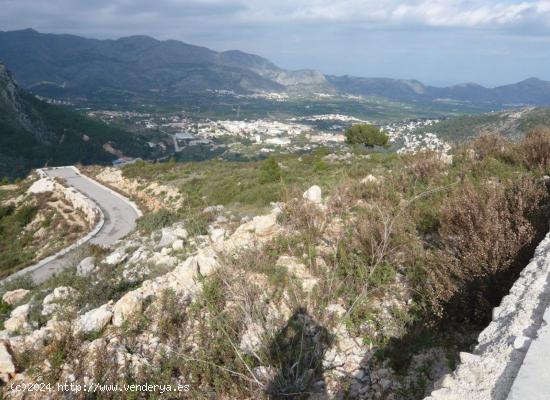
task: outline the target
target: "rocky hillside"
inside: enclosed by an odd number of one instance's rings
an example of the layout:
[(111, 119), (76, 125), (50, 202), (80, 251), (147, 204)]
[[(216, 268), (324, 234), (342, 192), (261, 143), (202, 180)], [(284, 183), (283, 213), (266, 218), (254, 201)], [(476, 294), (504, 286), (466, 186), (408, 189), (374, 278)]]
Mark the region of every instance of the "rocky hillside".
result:
[[(145, 156), (148, 151), (144, 140), (138, 136), (87, 118), (69, 110), (47, 104), (26, 93), (18, 87), (5, 65), (0, 62), (0, 175), (12, 178), (26, 175), (30, 168), (48, 165), (59, 165), (80, 163), (108, 163), (123, 154), (134, 156)], [(117, 155), (113, 154), (113, 149), (117, 149)]]
[(497, 133), (513, 141), (519, 141), (530, 131), (539, 127), (550, 126), (550, 109), (546, 108), (540, 108), (528, 107), (514, 110), (473, 115), (467, 115), (449, 118), (430, 126), (419, 129), (419, 133), (428, 132), (433, 133), (443, 140), (456, 143), (470, 140), (484, 133), (492, 132)]
[[(497, 136), (485, 136), (449, 156), (425, 152), (418, 154), (359, 153), (344, 157), (323, 152), (300, 156), (283, 156), (256, 163), (194, 163), (136, 164), (125, 167), (122, 174), (99, 170), (91, 171), (138, 200), (134, 188), (147, 183), (170, 187), (139, 222), (138, 230), (109, 249), (89, 248), (74, 267), (37, 287), (24, 278), (2, 287), (3, 329), (0, 333), (0, 374), (6, 399), (22, 398), (12, 384), (34, 382), (41, 376), (45, 383), (109, 384), (128, 392), (131, 385), (156, 384), (171, 389), (169, 398), (216, 396), (229, 399), (288, 398), (422, 399), (437, 380), (455, 367), (459, 352), (470, 350), (478, 333), (491, 320), (491, 311), (510, 288), (548, 228), (550, 194), (541, 174), (550, 172), (550, 132), (537, 131), (518, 144), (509, 143)], [(95, 386), (101, 398), (120, 398), (120, 393)], [(44, 398), (44, 393), (24, 393), (25, 398)]]

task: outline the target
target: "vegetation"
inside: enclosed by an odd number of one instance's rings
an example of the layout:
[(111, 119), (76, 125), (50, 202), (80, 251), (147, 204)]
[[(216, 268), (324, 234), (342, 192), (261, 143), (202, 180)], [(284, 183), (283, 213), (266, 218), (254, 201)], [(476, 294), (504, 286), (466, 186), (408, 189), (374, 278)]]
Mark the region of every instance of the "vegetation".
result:
[(386, 134), (382, 132), (376, 127), (372, 125), (368, 124), (357, 124), (347, 129), (345, 133), (346, 143), (351, 144), (363, 144), (367, 147), (371, 147), (377, 146), (386, 147), (388, 143), (389, 138)]
[[(303, 156), (279, 155), (267, 160), (247, 163), (211, 161), (200, 163), (133, 164), (124, 168), (124, 174), (178, 187), (186, 199), (182, 209), (156, 212), (140, 219), (140, 227), (146, 234), (184, 218), (187, 228), (196, 226), (192, 234), (203, 234), (213, 218), (206, 206), (222, 204), (228, 214), (258, 214), (270, 206), (271, 201), (285, 201), (277, 221), (284, 228), (261, 248), (246, 249), (230, 256), (219, 255), (221, 267), (210, 276), (198, 278), (203, 289), (192, 300), (167, 289), (127, 325), (109, 332), (111, 340), (139, 359), (144, 348), (138, 337), (156, 337), (160, 342), (156, 357), (149, 357), (139, 370), (125, 369), (121, 376), (114, 362), (102, 362), (117, 353), (107, 347), (100, 349), (93, 381), (115, 383), (164, 383), (182, 380), (191, 385), (197, 399), (215, 393), (230, 398), (305, 398), (324, 389), (315, 386), (334, 372), (325, 368), (322, 361), (339, 336), (360, 339), (364, 345), (363, 363), (372, 370), (393, 369), (394, 394), (400, 399), (420, 399), (436, 376), (429, 375), (430, 362), (444, 362), (453, 367), (459, 352), (470, 348), (476, 335), (490, 320), (492, 308), (500, 302), (548, 229), (550, 195), (541, 177), (548, 169), (548, 147), (550, 130), (538, 130), (516, 144), (491, 134), (454, 148), (452, 164), (433, 152), (404, 155), (372, 152), (368, 157), (352, 157), (352, 163), (325, 161), (326, 150)], [(101, 268), (95, 281), (67, 272), (39, 289), (43, 293), (60, 284), (76, 288), (79, 294), (74, 304), (83, 311), (118, 297), (136, 285), (123, 282), (120, 269)], [(58, 374), (64, 361), (84, 359), (82, 342), (99, 337), (95, 335), (48, 344), (47, 358)], [(325, 203), (320, 208), (302, 199), (303, 190), (315, 183), (323, 187)], [(242, 350), (239, 343), (255, 325), (258, 343), (252, 352)], [(339, 376), (335, 379), (343, 398), (352, 398), (349, 379)], [(279, 262), (283, 257), (292, 259), (304, 270)], [(424, 364), (411, 363), (414, 355), (423, 353)], [(306, 277), (315, 282), (309, 289), (305, 286)], [(42, 359), (32, 365), (45, 365)], [(36, 311), (36, 322), (42, 323)]]

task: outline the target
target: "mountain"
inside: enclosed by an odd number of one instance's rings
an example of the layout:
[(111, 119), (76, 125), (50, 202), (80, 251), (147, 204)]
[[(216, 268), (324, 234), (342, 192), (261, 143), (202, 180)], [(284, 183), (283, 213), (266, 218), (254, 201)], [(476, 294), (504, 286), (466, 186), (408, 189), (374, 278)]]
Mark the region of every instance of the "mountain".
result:
[(165, 98), (172, 99), (191, 94), (203, 93), (214, 90), (226, 90), (242, 93), (265, 91), (306, 93), (311, 92), (335, 93), (382, 97), (397, 101), (428, 103), (437, 102), (448, 102), (482, 104), (497, 108), (512, 105), (550, 105), (550, 82), (533, 78), (514, 84), (492, 88), (487, 88), (474, 83), (469, 83), (442, 88), (426, 85), (416, 80), (325, 75), (319, 71), (311, 70), (290, 71), (280, 68), (270, 61), (259, 56), (236, 50), (220, 52), (174, 40), (161, 41), (147, 36), (134, 36), (111, 40), (90, 39), (72, 35), (44, 34), (31, 29), (15, 31), (0, 32), (0, 56), (9, 66), (20, 84), (34, 93), (57, 98), (67, 97), (74, 98), (95, 96), (112, 102), (125, 101), (131, 97), (148, 99)]
[(135, 36), (112, 40), (89, 39), (71, 35), (44, 34), (28, 29), (18, 31), (0, 32), (0, 56), (10, 66), (21, 85), (38, 93), (48, 94), (52, 89), (72, 95), (88, 95), (95, 92), (105, 91), (152, 92), (167, 95), (177, 95), (193, 92), (203, 92), (207, 90), (232, 90), (236, 92), (282, 91), (291, 86), (329, 85), (322, 74), (314, 71), (299, 71), (295, 72), (283, 70), (261, 57), (237, 51), (219, 52), (173, 40), (161, 41), (145, 36)]
[(46, 165), (58, 165), (80, 163), (108, 163), (122, 154), (133, 156), (144, 156), (148, 153), (145, 141), (140, 137), (83, 116), (75, 112), (44, 103), (20, 89), (4, 64), (0, 62), (0, 177), (7, 176), (11, 178), (25, 175), (29, 169)]
[(498, 106), (509, 105), (550, 105), (550, 82), (534, 78), (527, 79), (518, 83), (492, 88), (487, 88), (475, 83), (469, 83), (440, 88), (426, 85), (416, 80), (404, 80), (384, 78), (371, 78), (355, 77), (347, 76), (327, 76), (327, 80), (340, 92), (357, 95), (386, 97), (393, 100), (404, 101), (432, 102), (451, 101), (494, 104)]

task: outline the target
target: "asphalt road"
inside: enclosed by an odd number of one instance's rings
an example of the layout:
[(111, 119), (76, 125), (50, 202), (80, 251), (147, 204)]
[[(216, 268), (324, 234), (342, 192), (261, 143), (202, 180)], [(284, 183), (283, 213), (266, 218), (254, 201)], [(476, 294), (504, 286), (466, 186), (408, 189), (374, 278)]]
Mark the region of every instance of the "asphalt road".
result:
[[(74, 169), (67, 167), (55, 169), (43, 170), (49, 177), (56, 177), (64, 179), (68, 184), (84, 194), (98, 204), (104, 215), (105, 219), (105, 223), (99, 232), (87, 243), (108, 246), (114, 243), (119, 239), (125, 236), (135, 228), (138, 215), (134, 209), (129, 203), (98, 184), (94, 181), (79, 174)], [(38, 283), (45, 281), (54, 274), (69, 266), (75, 264), (82, 250), (78, 248), (33, 270), (32, 266), (24, 269), (13, 275), (23, 275), (30, 272), (34, 281)]]

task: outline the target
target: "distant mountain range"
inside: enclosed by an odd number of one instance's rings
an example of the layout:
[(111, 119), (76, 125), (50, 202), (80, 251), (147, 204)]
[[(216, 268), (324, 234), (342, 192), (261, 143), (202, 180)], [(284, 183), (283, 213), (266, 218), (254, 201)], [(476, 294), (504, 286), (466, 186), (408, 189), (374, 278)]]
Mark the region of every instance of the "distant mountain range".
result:
[(0, 32), (0, 56), (13, 72), (19, 84), (35, 93), (60, 97), (84, 97), (100, 93), (124, 93), (154, 96), (175, 96), (204, 92), (208, 90), (229, 90), (241, 93), (265, 91), (272, 92), (322, 92), (384, 97), (392, 100), (422, 102), (463, 102), (501, 105), (550, 105), (550, 82), (533, 78), (514, 84), (493, 88), (487, 88), (473, 83), (441, 88), (425, 85), (415, 80), (403, 80), (383, 78), (366, 78), (347, 76), (330, 76), (314, 70), (289, 71), (278, 67), (268, 60), (258, 56), (238, 51), (219, 52), (173, 40), (162, 41), (146, 36), (135, 36), (112, 40), (89, 39), (71, 35), (43, 34), (31, 29), (15, 31)]
[(72, 111), (45, 103), (26, 93), (18, 87), (4, 64), (0, 63), (0, 177), (7, 176), (11, 178), (24, 176), (30, 168), (78, 163), (108, 163), (122, 155), (145, 156), (148, 152), (146, 143), (141, 137), (90, 119)]

